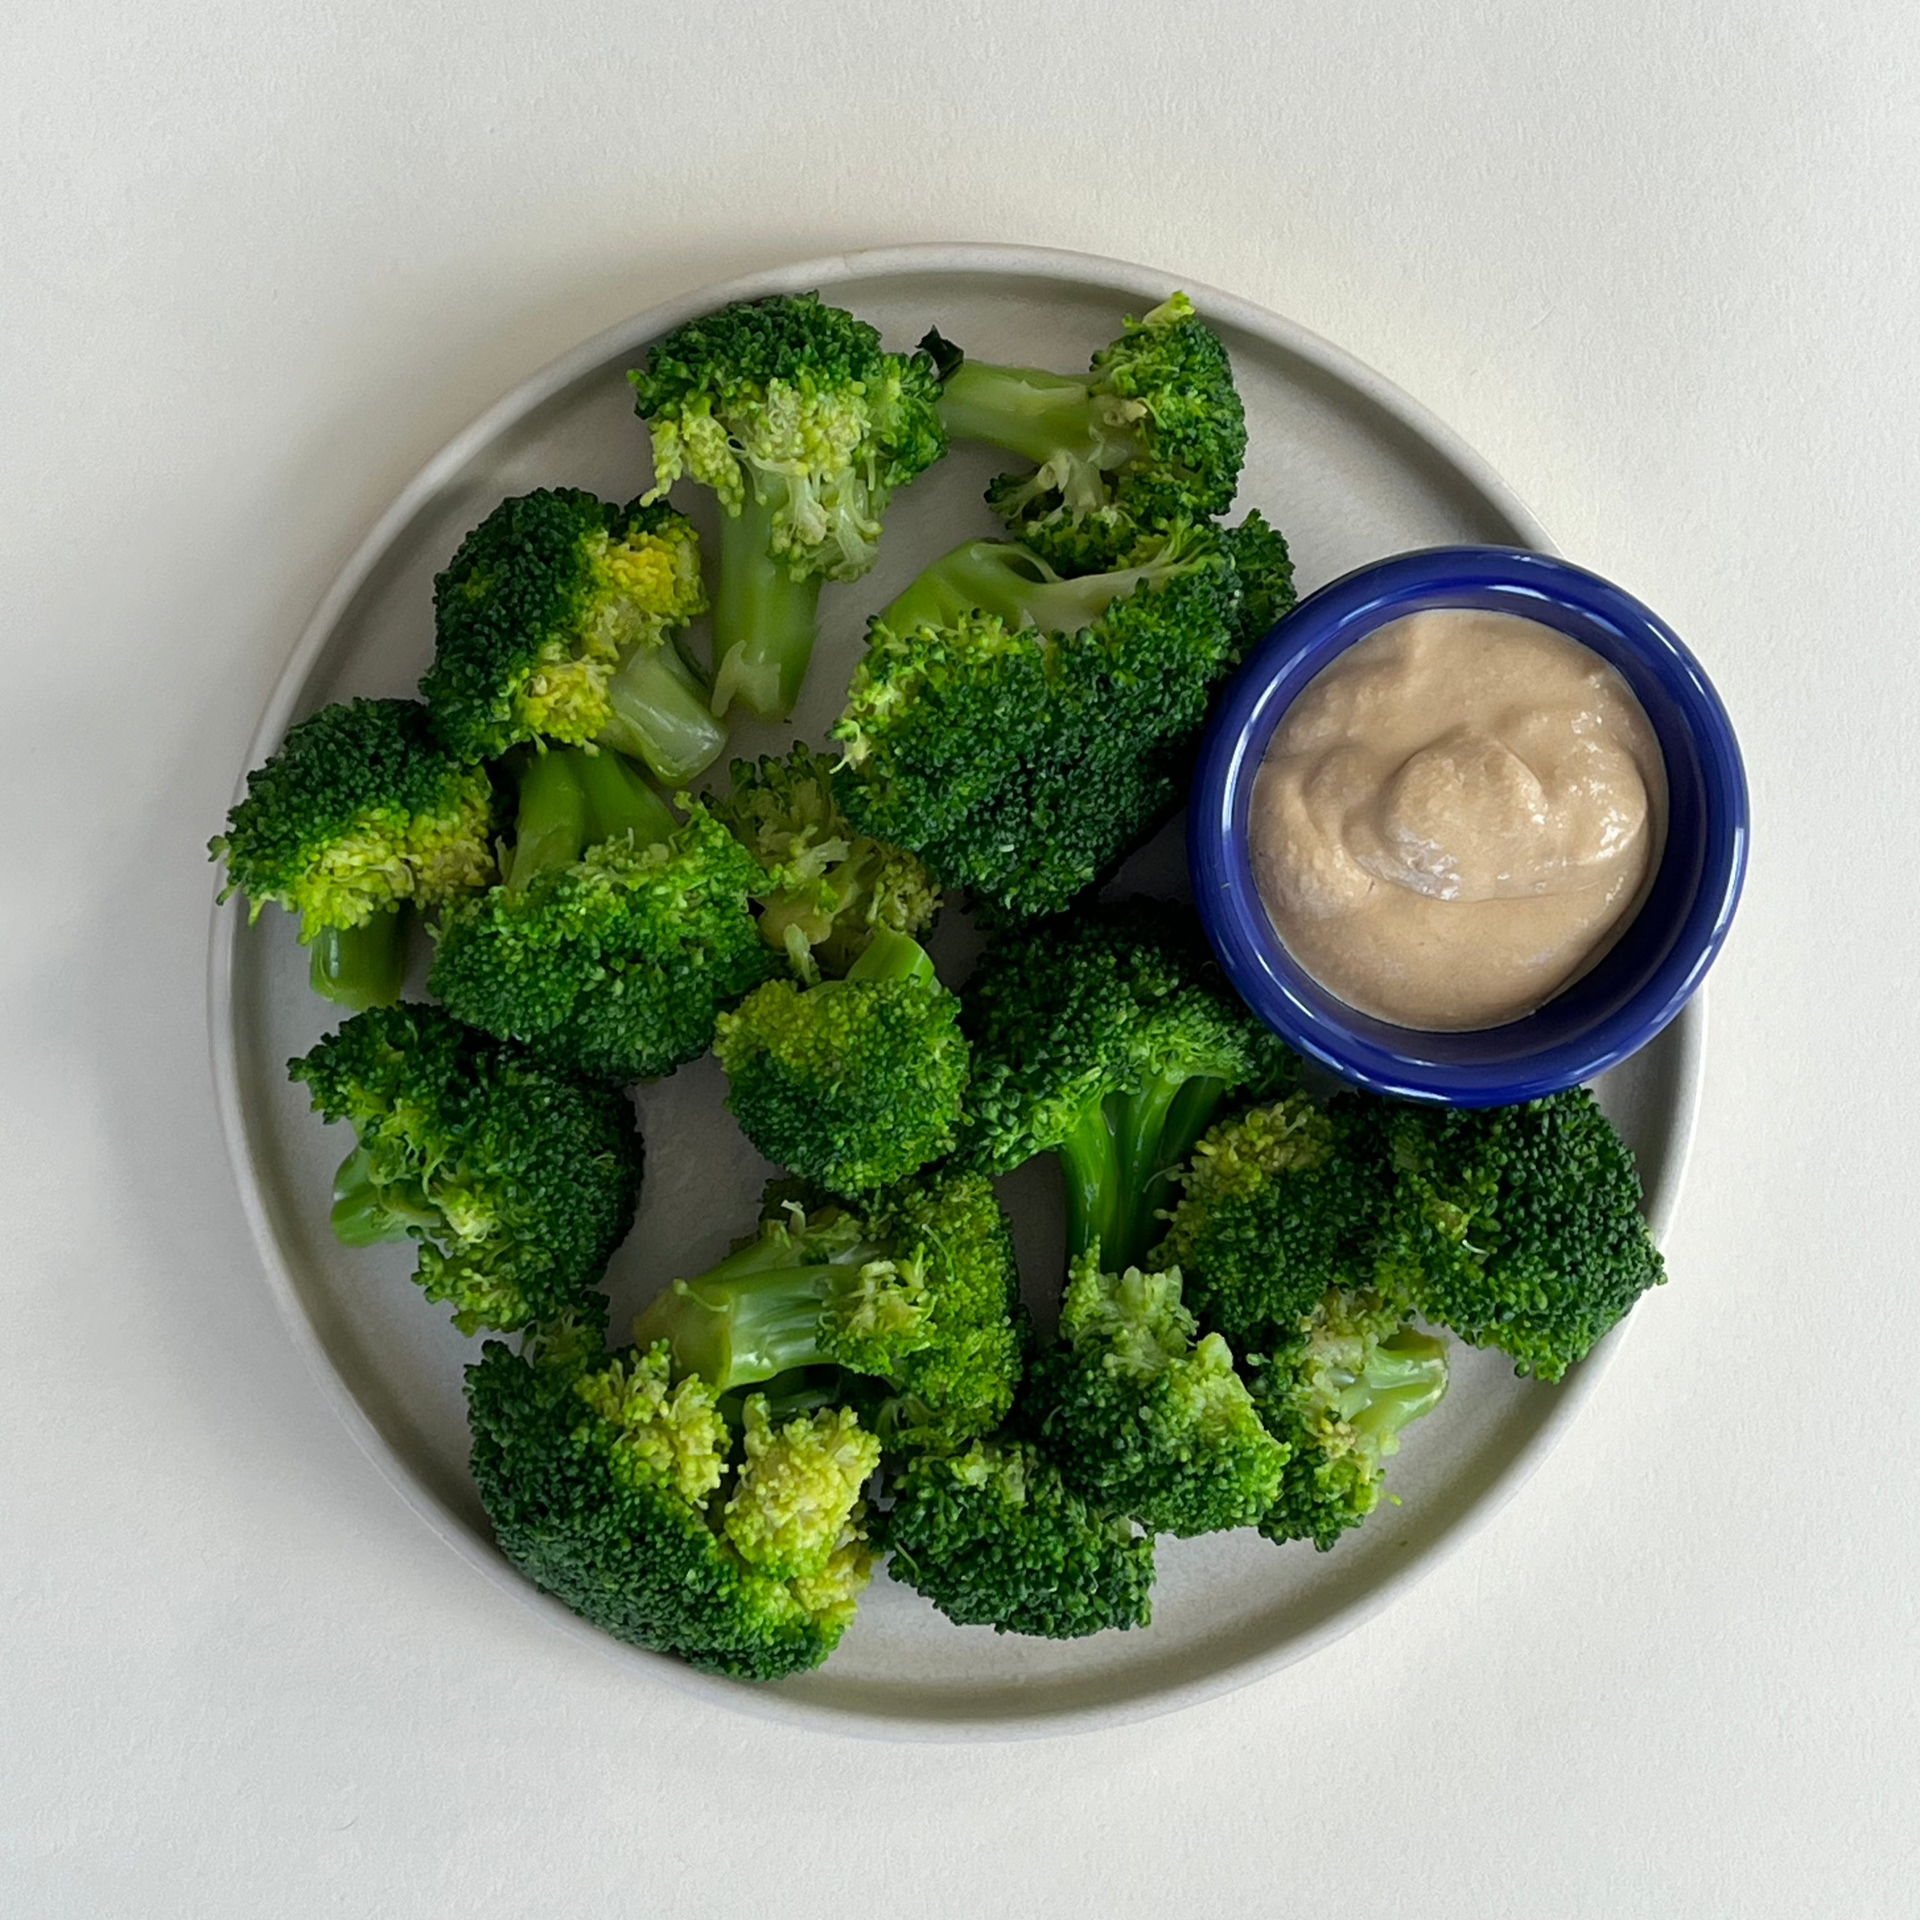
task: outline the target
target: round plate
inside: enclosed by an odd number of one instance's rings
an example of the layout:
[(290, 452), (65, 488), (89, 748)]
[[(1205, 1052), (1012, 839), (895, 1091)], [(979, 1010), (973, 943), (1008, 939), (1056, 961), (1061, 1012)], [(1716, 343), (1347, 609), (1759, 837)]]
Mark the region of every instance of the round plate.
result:
[[(1099, 1725), (1168, 1710), (1241, 1684), (1324, 1647), (1407, 1588), (1510, 1496), (1578, 1413), (1624, 1328), (1556, 1388), (1517, 1380), (1502, 1357), (1453, 1345), (1454, 1383), (1441, 1408), (1413, 1429), (1387, 1480), (1396, 1497), (1327, 1555), (1243, 1533), (1162, 1542), (1152, 1628), (1060, 1644), (950, 1625), (916, 1594), (878, 1575), (840, 1649), (820, 1671), (769, 1687), (722, 1681), (606, 1638), (523, 1581), (498, 1554), (468, 1476), (461, 1368), (478, 1352), (409, 1282), (410, 1248), (342, 1249), (328, 1231), (329, 1186), (343, 1137), (313, 1117), (283, 1067), (335, 1024), (334, 1010), (310, 994), (289, 917), (270, 911), (251, 929), (232, 905), (214, 915), (210, 986), (211, 1047), (228, 1148), (269, 1276), (297, 1340), (344, 1422), (416, 1511), (468, 1562), (635, 1673), (752, 1713), (892, 1737), (997, 1738)], [(1289, 536), (1303, 593), (1368, 560), (1417, 545), (1482, 541), (1551, 550), (1542, 530), (1480, 459), (1391, 384), (1304, 330), (1245, 301), (1142, 267), (1048, 250), (928, 245), (838, 256), (699, 291), (634, 318), (582, 346), (499, 402), (430, 463), (374, 528), (322, 602), (269, 703), (247, 761), (258, 765), (296, 717), (351, 694), (410, 694), (431, 650), (431, 582), (465, 533), (505, 495), (562, 483), (628, 499), (650, 480), (646, 433), (633, 414), (624, 375), (659, 334), (730, 299), (815, 289), (878, 325), (891, 347), (911, 347), (932, 323), (978, 357), (1070, 369), (1181, 284), (1229, 344), (1247, 410), (1250, 448), (1236, 513), (1256, 505)], [(640, 1217), (609, 1272), (616, 1331), (659, 1284), (708, 1264), (752, 1224), (763, 1165), (722, 1110), (723, 1079), (710, 1058), (636, 1094), (649, 1160)], [(780, 750), (796, 733), (823, 742), (860, 649), (865, 617), (948, 545), (995, 530), (979, 494), (1004, 457), (965, 446), (895, 499), (875, 573), (823, 592), (821, 640), (801, 710), (789, 727), (736, 726), (734, 752)], [(1656, 1043), (1604, 1079), (1598, 1091), (1638, 1156), (1656, 1234), (1675, 1204), (1700, 1083), (1705, 1014), (1698, 1000)], [(1057, 1175), (1037, 1164), (1003, 1184), (1029, 1277), (1063, 1271)], [(1130, 863), (1115, 890), (1184, 891), (1178, 822)], [(949, 913), (935, 948), (950, 979), (967, 960), (973, 936)]]

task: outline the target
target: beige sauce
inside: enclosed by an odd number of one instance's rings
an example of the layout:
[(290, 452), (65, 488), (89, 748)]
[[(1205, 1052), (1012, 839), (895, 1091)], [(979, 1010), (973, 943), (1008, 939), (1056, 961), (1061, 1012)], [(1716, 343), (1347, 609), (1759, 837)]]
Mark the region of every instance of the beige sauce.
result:
[(1622, 932), (1641, 902), (1663, 846), (1666, 810), (1665, 766), (1649, 722), (1622, 678), (1596, 655), (1547, 626), (1511, 615), (1445, 608), (1399, 618), (1348, 650), (1311, 682), (1283, 717), (1255, 781), (1249, 846), (1261, 897), (1281, 939), (1299, 964), (1340, 1000), (1391, 1023), (1426, 1030), (1474, 1030), (1530, 1013), (1586, 971)]

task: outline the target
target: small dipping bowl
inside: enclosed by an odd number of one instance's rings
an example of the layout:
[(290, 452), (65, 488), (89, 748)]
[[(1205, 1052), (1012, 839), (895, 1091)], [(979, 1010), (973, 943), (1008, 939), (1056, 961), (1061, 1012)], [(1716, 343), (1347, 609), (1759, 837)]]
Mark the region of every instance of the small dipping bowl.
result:
[[(1652, 611), (1615, 585), (1560, 559), (1520, 548), (1443, 547), (1405, 554), (1352, 572), (1305, 599), (1256, 646), (1216, 707), (1201, 746), (1189, 809), (1189, 854), (1198, 911), (1228, 977), (1255, 1013), (1297, 1050), (1352, 1083), (1385, 1095), (1468, 1108), (1536, 1099), (1590, 1079), (1654, 1039), (1701, 985), (1729, 930), (1742, 885), (1749, 839), (1748, 789), (1735, 735), (1720, 699), (1692, 654)], [(1291, 957), (1263, 906), (1251, 864), (1248, 822), (1254, 781), (1283, 714), (1317, 674), (1345, 650), (1402, 616), (1445, 607), (1517, 615), (1556, 629), (1617, 669), (1646, 713), (1664, 757), (1668, 788), (1667, 839), (1657, 872), (1635, 917), (1594, 967), (1534, 1012), (1494, 1029), (1436, 1032), (1394, 1026), (1338, 1000)]]

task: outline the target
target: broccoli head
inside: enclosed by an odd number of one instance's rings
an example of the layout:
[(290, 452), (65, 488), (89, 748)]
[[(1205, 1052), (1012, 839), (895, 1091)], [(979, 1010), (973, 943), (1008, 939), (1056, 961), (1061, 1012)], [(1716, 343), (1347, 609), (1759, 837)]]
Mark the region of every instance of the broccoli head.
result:
[(631, 1224), (641, 1177), (641, 1149), (630, 1107), (618, 1093), (580, 1084), (534, 1061), (521, 1048), (487, 1039), (435, 1006), (403, 1004), (361, 1012), (288, 1068), (327, 1121), (351, 1123), (359, 1140), (337, 1174), (332, 1220), (336, 1235), (349, 1246), (410, 1238), (420, 1244), (415, 1276), (430, 1300), (451, 1302), (460, 1331), (510, 1330), (578, 1308)]
[(1475, 1110), (1393, 1107), (1385, 1133), (1397, 1180), (1379, 1255), (1382, 1284), (1408, 1299), (1420, 1313), (1473, 1345), (1495, 1347), (1513, 1357), (1518, 1374), (1560, 1380), (1665, 1272), (1641, 1212), (1641, 1187), (1632, 1156), (1589, 1092), (1576, 1088), (1526, 1105)]
[(473, 1475), (503, 1554), (527, 1577), (599, 1628), (629, 1643), (678, 1657), (704, 1671), (764, 1681), (813, 1668), (828, 1656), (848, 1626), (871, 1569), (861, 1489), (879, 1461), (879, 1444), (846, 1408), (775, 1422), (758, 1396), (747, 1399), (737, 1437), (702, 1379), (672, 1381), (665, 1347), (606, 1353), (569, 1332), (559, 1339), (535, 1338), (525, 1355), (493, 1341), (466, 1374)]
[(1374, 1283), (1376, 1241), (1392, 1195), (1392, 1179), (1380, 1141), (1381, 1104), (1341, 1095), (1325, 1110), (1300, 1095), (1224, 1120), (1196, 1144), (1190, 1165), (1175, 1177), (1182, 1191), (1155, 1260), (1181, 1268), (1188, 1304), (1205, 1324), (1222, 1332), (1237, 1351), (1262, 1350), (1278, 1343), (1330, 1288), (1360, 1288)]
[(983, 957), (963, 996), (962, 1025), (974, 1048), (960, 1155), (966, 1162), (999, 1175), (1046, 1151), (1058, 1152), (1066, 1179), (1070, 1253), (1098, 1247), (1115, 1269), (1137, 1264), (1158, 1235), (1157, 1213), (1173, 1197), (1169, 1183), (1229, 1092), (1259, 1098), (1293, 1081), (1298, 1061), (1239, 1001), (1221, 975), (1192, 910), (1154, 901), (1091, 908), (999, 937)]
[(681, 1373), (697, 1373), (721, 1392), (826, 1366), (840, 1370), (840, 1397), (865, 1410), (868, 1424), (896, 1449), (955, 1447), (999, 1424), (1012, 1404), (1023, 1355), (1025, 1331), (1010, 1233), (989, 1181), (978, 1175), (939, 1170), (846, 1204), (795, 1191), (790, 1183), (773, 1183), (761, 1231), (706, 1273), (663, 1290), (634, 1323), (641, 1344), (666, 1339)]
[(922, 861), (856, 830), (840, 808), (834, 792), (834, 758), (796, 742), (787, 756), (733, 761), (731, 792), (712, 803), (713, 811), (759, 861), (764, 875), (756, 890), (761, 937), (784, 954), (801, 980), (844, 975), (878, 931), (917, 937), (932, 923), (940, 903), (938, 890)]
[(1153, 1540), (1122, 1518), (1087, 1505), (1037, 1449), (1019, 1442), (984, 1440), (958, 1455), (927, 1454), (914, 1458), (891, 1482), (893, 1505), (884, 1517), (883, 1536), (893, 1577), (921, 1593), (958, 1625), (991, 1625), (996, 1631), (1063, 1639), (1149, 1624), (1154, 1572)]
[(1323, 1551), (1375, 1509), (1383, 1490), (1384, 1461), (1399, 1450), (1401, 1431), (1437, 1405), (1449, 1384), (1444, 1343), (1406, 1323), (1399, 1306), (1375, 1293), (1332, 1289), (1302, 1317), (1287, 1339), (1270, 1354), (1251, 1356), (1252, 1397), (1272, 1434), (1284, 1445), (1286, 1457), (1280, 1489), (1259, 1521), (1260, 1532), (1278, 1542), (1307, 1538)]
[(984, 917), (1005, 924), (1059, 909), (1122, 859), (1177, 806), (1214, 689), (1240, 657), (1244, 597), (1231, 535), (1206, 525), (1176, 529), (1125, 568), (1069, 580), (1022, 547), (976, 540), (938, 560), (874, 620), (834, 736), (844, 743), (845, 763), (835, 782), (846, 814), (860, 830), (919, 855), (941, 886), (967, 886)]
[(784, 717), (795, 704), (812, 651), (820, 583), (858, 579), (872, 566), (890, 495), (944, 455), (948, 442), (936, 408), (939, 382), (927, 354), (888, 354), (873, 327), (809, 294), (736, 303), (684, 325), (654, 344), (643, 367), (629, 374), (637, 410), (651, 428), (657, 499), (684, 473), (714, 492), (721, 510), (720, 580), (716, 598), (714, 710), (723, 714), (736, 696), (762, 716)]
[(846, 977), (801, 988), (791, 981), (769, 981), (716, 1023), (714, 1049), (729, 1079), (728, 1105), (748, 1137), (764, 1156), (833, 1192), (845, 1194), (890, 1185), (952, 1149), (968, 1070), (968, 1045), (958, 1029), (959, 1001), (937, 978), (926, 952), (906, 936), (882, 932), (868, 946)]
[(1137, 1521), (1149, 1530), (1185, 1537), (1256, 1524), (1277, 1497), (1288, 1452), (1263, 1425), (1222, 1336), (1212, 1332), (1197, 1340), (1194, 1318), (1182, 1304), (1179, 1271), (1106, 1273), (1095, 1248), (1073, 1259), (1061, 1311), (1059, 1343), (1037, 1358), (1022, 1395), (1026, 1416), (1071, 1486), (1095, 1505)]
[(668, 784), (688, 780), (718, 757), (726, 737), (672, 636), (707, 608), (692, 524), (665, 504), (617, 506), (577, 489), (543, 489), (503, 501), (465, 540), (435, 584), (436, 653), (420, 684), (439, 737), (463, 760), (496, 758), (518, 743), (604, 743), (636, 755)]
[(1002, 475), (988, 490), (988, 503), (1020, 541), (1070, 571), (1096, 571), (1125, 563), (1142, 541), (1175, 525), (1219, 516), (1232, 504), (1246, 448), (1245, 418), (1226, 349), (1183, 294), (1177, 293), (1139, 320), (1126, 319), (1120, 337), (1095, 354), (1085, 378), (966, 360), (947, 375), (940, 397), (940, 417), (954, 439), (985, 441), (1034, 463), (1034, 472)]
[(248, 775), (246, 796), (229, 813), (226, 832), (209, 842), (209, 855), (225, 861), (228, 882), (220, 898), (244, 891), (252, 919), (269, 899), (300, 918), (300, 940), (312, 948), (311, 979), (316, 992), (353, 1008), (397, 1000), (404, 968), (404, 928), (399, 911), (410, 902), (435, 908), (487, 884), (493, 875), (491, 786), (484, 771), (461, 765), (437, 745), (420, 704), (396, 699), (360, 699), (323, 709), (292, 728), (268, 762)]
[(516, 843), (506, 883), (463, 903), (444, 919), (430, 976), (431, 989), (458, 1017), (490, 1033), (522, 1041), (542, 1057), (586, 1076), (625, 1082), (664, 1074), (708, 1050), (718, 1015), (766, 979), (779, 963), (755, 930), (747, 898), (759, 874), (750, 854), (700, 805), (691, 803), (683, 823), (612, 753), (564, 749), (533, 756), (522, 777)]

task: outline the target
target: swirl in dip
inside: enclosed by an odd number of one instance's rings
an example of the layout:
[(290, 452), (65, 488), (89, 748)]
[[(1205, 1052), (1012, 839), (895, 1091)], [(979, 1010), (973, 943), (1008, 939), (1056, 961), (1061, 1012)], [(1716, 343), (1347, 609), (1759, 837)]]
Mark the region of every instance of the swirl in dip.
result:
[(1288, 952), (1328, 991), (1358, 1010), (1405, 1028), (1460, 1031), (1495, 1027), (1531, 1012), (1590, 969), (1625, 928), (1645, 896), (1664, 844), (1667, 797), (1664, 763), (1650, 724), (1622, 677), (1595, 654), (1552, 628), (1517, 616), (1462, 608), (1425, 611), (1390, 622), (1340, 655), (1294, 700), (1273, 736), (1253, 787), (1249, 847), (1261, 899)]

